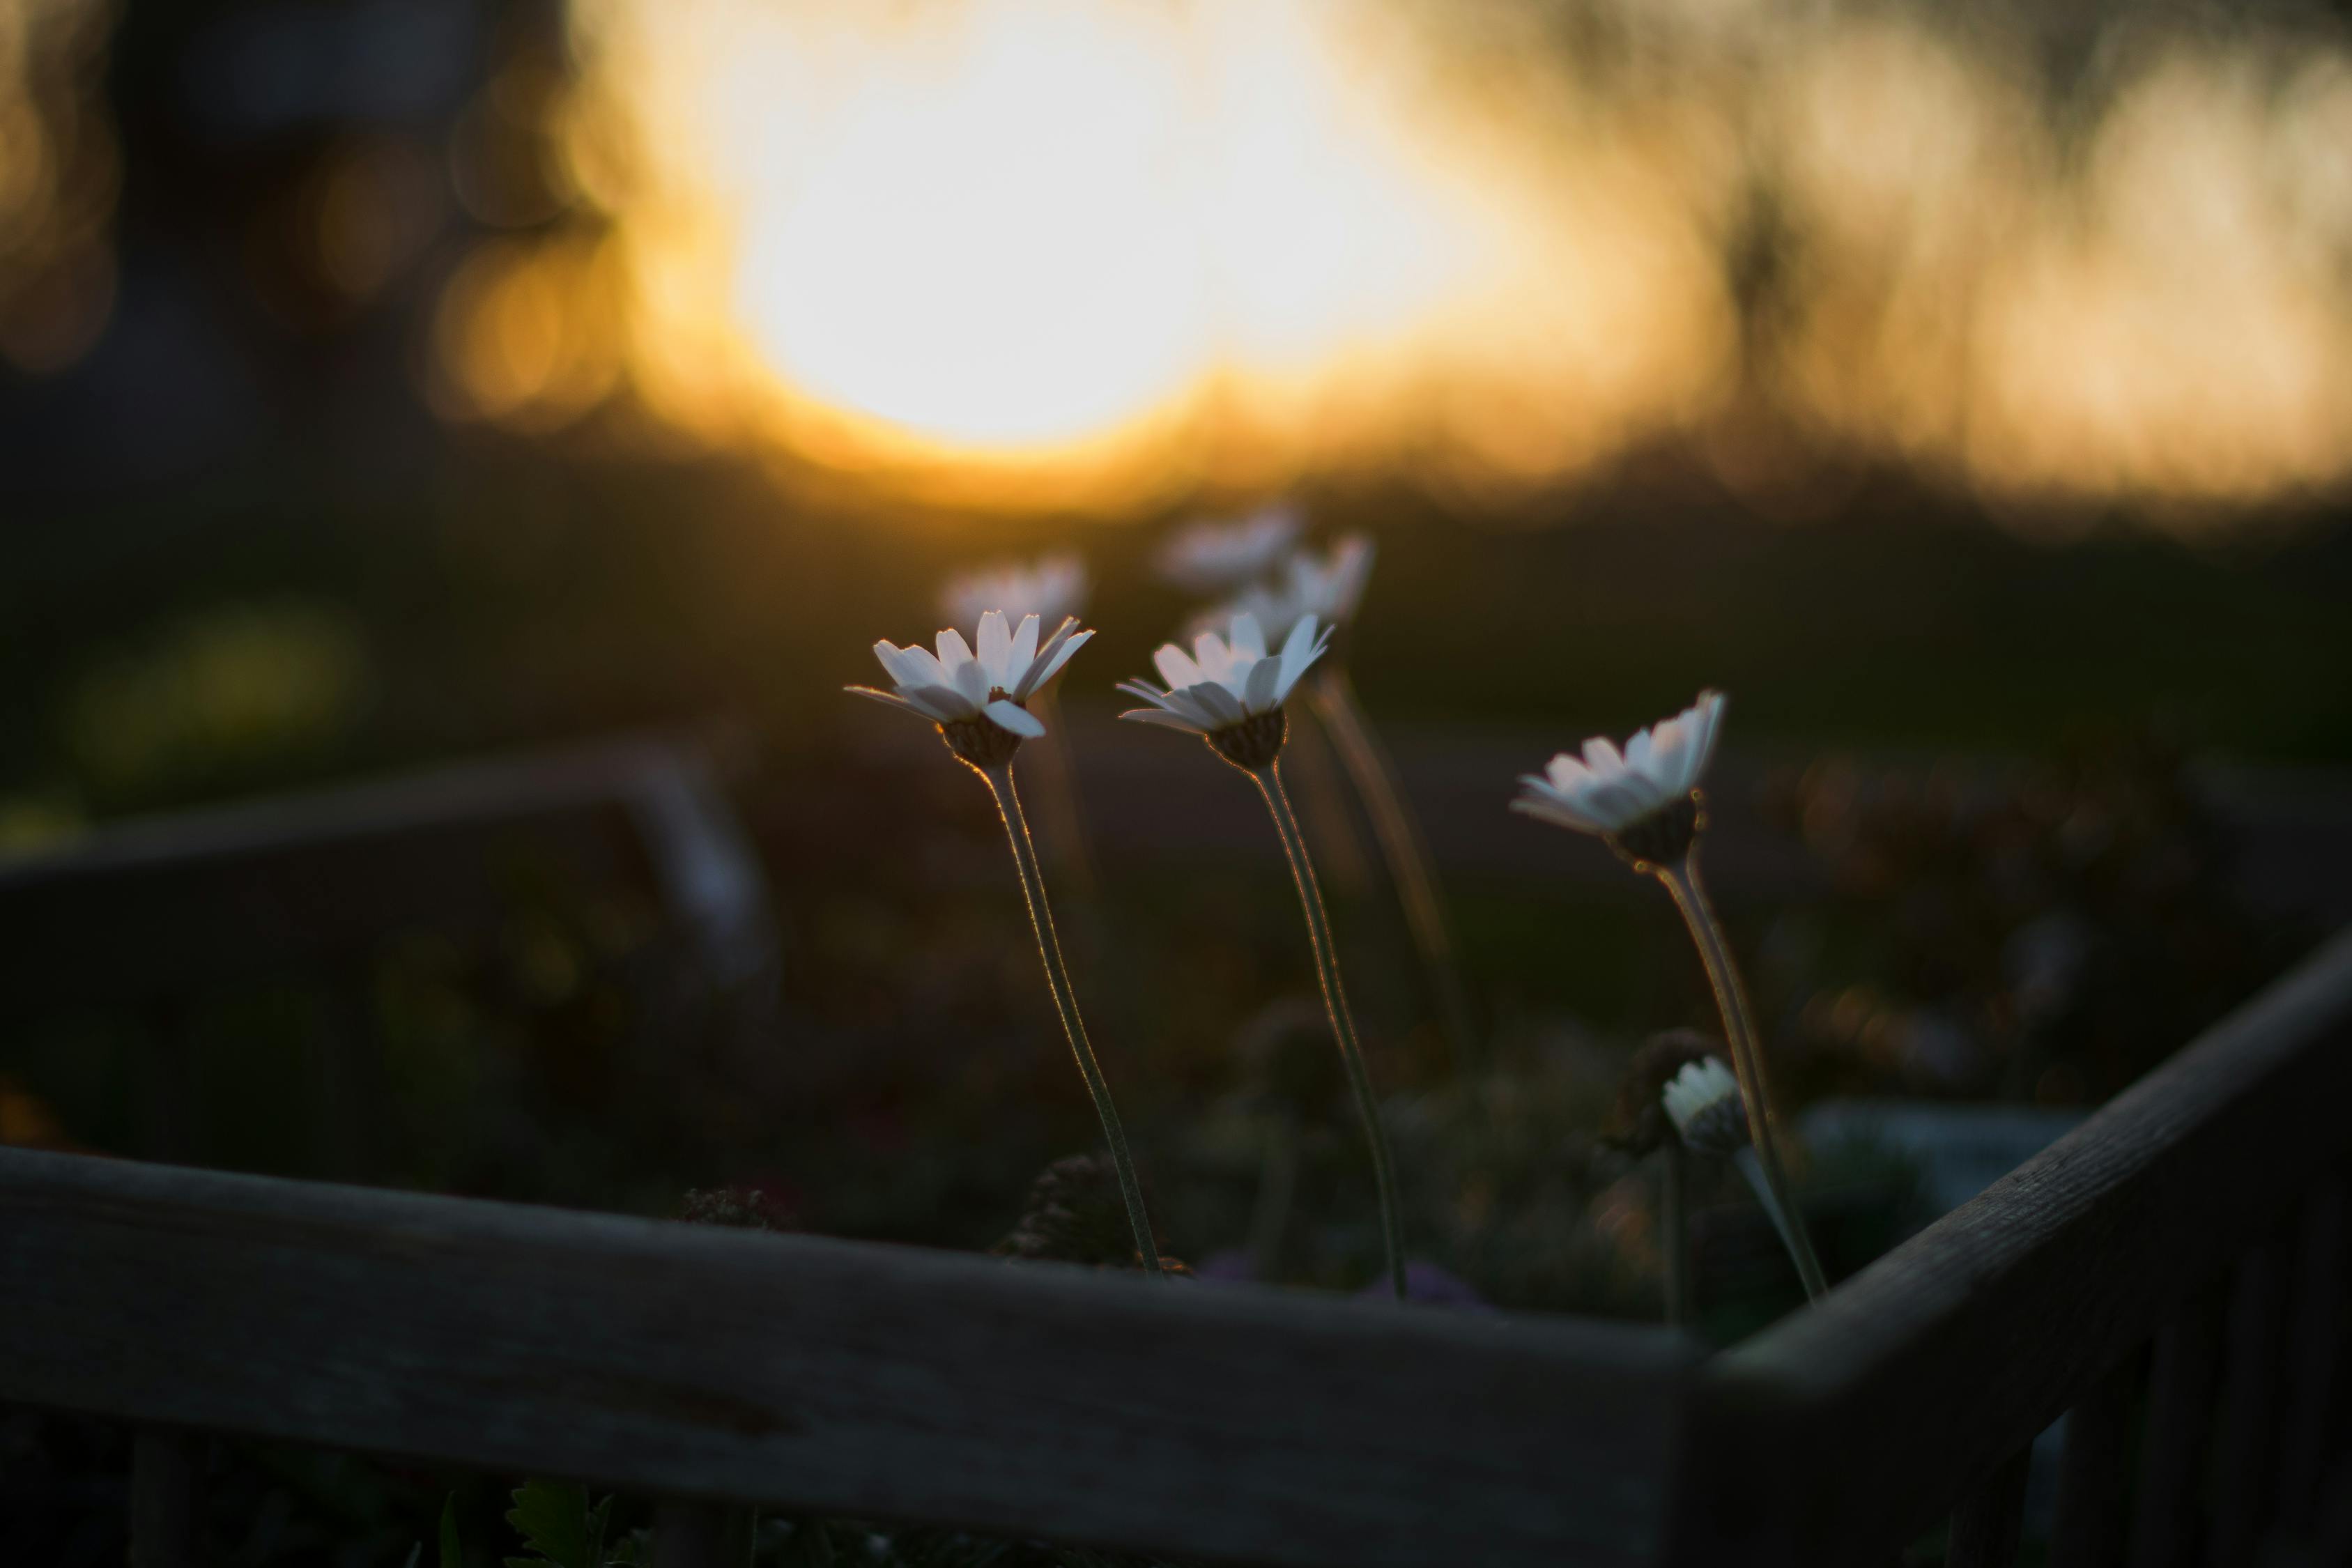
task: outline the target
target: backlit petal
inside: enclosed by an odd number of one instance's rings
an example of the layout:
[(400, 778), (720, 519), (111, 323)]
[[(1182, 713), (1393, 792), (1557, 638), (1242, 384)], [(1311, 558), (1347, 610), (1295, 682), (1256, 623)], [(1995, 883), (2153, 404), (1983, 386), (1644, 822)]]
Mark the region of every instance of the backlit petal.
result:
[(1198, 684), (1207, 679), (1198, 663), (1181, 648), (1171, 643), (1162, 645), (1153, 655), (1155, 667), (1169, 689), (1172, 690)]
[(990, 720), (1009, 731), (1028, 738), (1041, 737), (1046, 732), (1044, 724), (1026, 710), (1012, 701), (1000, 699), (987, 703), (982, 710)]
[(1262, 657), (1249, 670), (1244, 685), (1243, 699), (1245, 709), (1252, 713), (1265, 712), (1279, 705), (1281, 700), (1276, 694), (1280, 668), (1280, 660)]
[(1011, 655), (1012, 640), (1010, 628), (1003, 611), (992, 609), (984, 614), (979, 621), (977, 658), (985, 680), (982, 690), (1010, 687), (1011, 679), (1007, 672)]
[[(1035, 661), (1014, 692), (1017, 698), (1025, 698), (1055, 679), (1076, 653), (1087, 644), (1095, 634), (1089, 629), (1066, 636), (1057, 632), (1058, 645), (1053, 647), (1049, 655)], [(1065, 622), (1065, 630), (1076, 625), (1075, 619)]]
[(1118, 717), (1124, 720), (1153, 724), (1189, 733), (1198, 734), (1205, 732), (1202, 728), (1176, 713), (1156, 707), (1122, 711)]

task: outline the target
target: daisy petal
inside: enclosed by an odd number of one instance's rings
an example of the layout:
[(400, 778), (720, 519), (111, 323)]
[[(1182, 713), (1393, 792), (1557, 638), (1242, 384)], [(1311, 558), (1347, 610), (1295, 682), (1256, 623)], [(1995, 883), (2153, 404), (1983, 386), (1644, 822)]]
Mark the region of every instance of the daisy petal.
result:
[(1281, 699), (1276, 694), (1282, 665), (1277, 659), (1262, 658), (1249, 669), (1243, 695), (1244, 707), (1251, 713), (1265, 712), (1279, 705)]
[(1189, 733), (1199, 734), (1206, 732), (1201, 728), (1178, 714), (1158, 707), (1124, 710), (1118, 715), (1119, 719), (1152, 724)]
[(1009, 626), (1002, 611), (992, 609), (984, 614), (979, 622), (977, 660), (982, 671), (985, 683), (982, 689), (1007, 688), (1012, 683), (1007, 672), (1012, 652), (1012, 639)]
[(1235, 661), (1245, 659), (1252, 662), (1264, 658), (1267, 652), (1264, 633), (1255, 615), (1244, 611), (1234, 616), (1231, 622), (1231, 646)]
[(1556, 754), (1547, 765), (1547, 776), (1553, 788), (1563, 793), (1580, 788), (1595, 777), (1574, 753), (1563, 752)]
[(903, 687), (916, 685), (946, 685), (948, 681), (937, 659), (929, 649), (917, 646), (899, 648), (885, 640), (877, 643), (874, 649), (878, 660), (896, 684)]
[(1174, 690), (1199, 684), (1208, 679), (1197, 663), (1181, 648), (1172, 643), (1163, 645), (1153, 656), (1155, 667), (1169, 689)]
[(1286, 701), (1292, 689), (1306, 672), (1321, 656), (1328, 646), (1329, 628), (1321, 626), (1314, 614), (1303, 615), (1286, 637), (1280, 657), (1280, 670), (1276, 688), (1276, 701)]
[(887, 692), (874, 688), (858, 685), (850, 685), (844, 688), (845, 691), (893, 706), (921, 716), (923, 711), (898, 692)]
[(1038, 738), (1045, 733), (1045, 726), (1034, 715), (1012, 701), (1001, 699), (988, 702), (982, 710), (987, 718), (1004, 730), (1027, 738)]
[[(1015, 698), (1024, 698), (1055, 679), (1074, 655), (1088, 642), (1095, 634), (1092, 628), (1062, 637), (1051, 655), (1035, 662), (1014, 692)], [(1066, 626), (1076, 625), (1074, 620), (1066, 623)]]
[(953, 688), (929, 685), (901, 687), (900, 693), (917, 710), (940, 721), (947, 721), (969, 719), (977, 711), (977, 705)]
[(1727, 700), (1720, 691), (1710, 689), (1702, 692), (1693, 713), (1698, 724), (1692, 746), (1693, 756), (1688, 765), (1688, 782), (1685, 787), (1695, 786), (1711, 762)]
[(1209, 681), (1188, 688), (1181, 694), (1216, 721), (1219, 727), (1241, 722), (1247, 716), (1238, 696), (1220, 682)]

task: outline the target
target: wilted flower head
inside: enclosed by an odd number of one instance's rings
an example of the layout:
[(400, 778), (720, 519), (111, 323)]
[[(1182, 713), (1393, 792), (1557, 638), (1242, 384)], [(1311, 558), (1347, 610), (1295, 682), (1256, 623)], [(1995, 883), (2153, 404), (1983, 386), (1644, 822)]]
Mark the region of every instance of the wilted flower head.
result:
[(1163, 645), (1154, 656), (1155, 666), (1169, 688), (1163, 690), (1139, 679), (1121, 683), (1118, 689), (1152, 705), (1121, 713), (1122, 718), (1204, 735), (1220, 753), (1245, 769), (1271, 763), (1285, 736), (1282, 705), (1301, 676), (1327, 648), (1330, 633), (1309, 616), (1297, 620), (1277, 655), (1269, 655), (1261, 626), (1252, 616), (1243, 613), (1232, 618), (1229, 639), (1209, 630), (1197, 635), (1191, 655), (1173, 643)]
[(845, 689), (913, 712), (936, 722), (959, 756), (981, 767), (1009, 759), (1020, 740), (1045, 734), (1044, 725), (1021, 704), (1060, 670), (1094, 632), (1077, 629), (1076, 618), (1066, 618), (1041, 646), (1038, 616), (1027, 614), (1013, 631), (1001, 612), (991, 610), (980, 617), (976, 654), (953, 627), (937, 634), (937, 655), (919, 646), (898, 647), (885, 639), (875, 644), (875, 653), (896, 685), (892, 692), (855, 685)]
[(1245, 588), (1209, 617), (1212, 623), (1239, 613), (1254, 615), (1270, 639), (1280, 640), (1301, 617), (1310, 616), (1325, 625), (1339, 629), (1352, 621), (1369, 578), (1374, 557), (1372, 542), (1359, 533), (1340, 539), (1326, 556), (1303, 549), (1290, 555), (1278, 582), (1255, 584)]
[[(1139, 1251), (1122, 1202), (1118, 1174), (1112, 1162), (1097, 1154), (1080, 1154), (1056, 1160), (1034, 1179), (1015, 1227), (991, 1249), (999, 1256), (1023, 1259), (1060, 1261), (1106, 1268), (1133, 1268), (1139, 1263)], [(1163, 1255), (1160, 1260), (1164, 1273), (1189, 1274), (1191, 1270), (1178, 1259)]]
[(1634, 1052), (1620, 1081), (1615, 1100), (1601, 1140), (1635, 1156), (1645, 1155), (1676, 1135), (1663, 1100), (1664, 1089), (1684, 1068), (1720, 1053), (1723, 1042), (1697, 1029), (1675, 1028), (1654, 1034)]
[(1511, 803), (1514, 809), (1559, 826), (1608, 837), (1620, 851), (1641, 860), (1663, 864), (1678, 860), (1699, 826), (1696, 787), (1711, 758), (1725, 703), (1722, 694), (1710, 689), (1681, 714), (1633, 734), (1622, 753), (1606, 737), (1587, 740), (1581, 757), (1562, 751), (1552, 758), (1544, 775), (1522, 775), (1522, 794)]
[(940, 603), (951, 625), (972, 627), (992, 609), (1013, 619), (1034, 614), (1044, 626), (1055, 626), (1083, 610), (1090, 582), (1084, 563), (1075, 553), (1062, 552), (1042, 556), (1034, 563), (1010, 562), (955, 575), (942, 585)]
[(1286, 506), (1275, 504), (1238, 521), (1198, 521), (1181, 529), (1162, 549), (1158, 559), (1160, 574), (1178, 585), (1201, 594), (1225, 594), (1266, 576), (1292, 548), (1302, 528), (1297, 512)]
[(1727, 1157), (1748, 1141), (1748, 1127), (1738, 1079), (1719, 1058), (1709, 1056), (1686, 1065), (1665, 1085), (1661, 1097), (1665, 1110), (1685, 1146), (1696, 1152)]

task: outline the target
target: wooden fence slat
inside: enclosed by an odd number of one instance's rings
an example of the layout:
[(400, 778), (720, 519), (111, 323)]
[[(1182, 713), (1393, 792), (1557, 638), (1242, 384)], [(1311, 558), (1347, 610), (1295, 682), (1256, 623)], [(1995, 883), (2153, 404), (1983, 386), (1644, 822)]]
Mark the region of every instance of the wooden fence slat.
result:
[(131, 1568), (193, 1568), (197, 1560), (197, 1536), (204, 1441), (195, 1435), (164, 1428), (143, 1427), (133, 1436), (129, 1522)]
[(2136, 1352), (2121, 1358), (2067, 1415), (2050, 1551), (2053, 1568), (2122, 1568), (2127, 1537), (2127, 1504), (2131, 1418), (2143, 1372), (2143, 1358)]
[(2280, 1407), (2281, 1356), (2287, 1311), (2285, 1237), (2274, 1231), (2248, 1249), (2233, 1276), (2227, 1329), (2227, 1359), (2217, 1436), (2214, 1517), (2205, 1559), (2211, 1568), (2241, 1568), (2252, 1560), (2269, 1517), (2268, 1507), (2275, 1488), (2274, 1457)]
[(2352, 1101), (2352, 932), (2347, 932), (2022, 1167), (1802, 1310), (1713, 1359), (1695, 1388), (1683, 1487), (1707, 1506), (1676, 1510), (1675, 1561), (1690, 1564), (1858, 1563), (1884, 1559), (1955, 1503), (1956, 1479), (1988, 1473), (2083, 1395), (2119, 1353), (2147, 1337), (2191, 1284), (2222, 1268), (2248, 1223), (2278, 1217), (2330, 1163), (2341, 1143), (2342, 1106)]
[(2203, 1509), (2201, 1482), (2212, 1433), (2212, 1415), (2221, 1367), (2223, 1296), (2216, 1286), (2202, 1291), (2157, 1336), (2151, 1371), (2147, 1434), (2133, 1537), (2133, 1562), (2137, 1568), (2178, 1568), (2194, 1560)]
[(1967, 1497), (1953, 1516), (1945, 1568), (2013, 1568), (2021, 1542), (2023, 1507), (2032, 1453), (2028, 1445), (2001, 1462), (1990, 1476)]
[(2347, 1180), (2340, 1171), (2314, 1190), (2304, 1209), (2293, 1288), (2294, 1305), (2289, 1344), (2287, 1408), (2282, 1426), (2276, 1509), (2281, 1523), (2294, 1529), (2307, 1524), (2319, 1500), (2322, 1479), (2329, 1461), (2345, 1363), (2344, 1322), (2347, 1243), (2352, 1243), (2352, 1203), (2347, 1203)]
[(1175, 1554), (1337, 1568), (1428, 1563), (1630, 1564), (1653, 1561), (1662, 1530), (1689, 1346), (1666, 1329), (1483, 1314), (1301, 1293), (1145, 1279), (1056, 1266), (0, 1149), (0, 1401), (417, 1458), (501, 1474), (556, 1474), (643, 1493), (882, 1519), (901, 1518)]

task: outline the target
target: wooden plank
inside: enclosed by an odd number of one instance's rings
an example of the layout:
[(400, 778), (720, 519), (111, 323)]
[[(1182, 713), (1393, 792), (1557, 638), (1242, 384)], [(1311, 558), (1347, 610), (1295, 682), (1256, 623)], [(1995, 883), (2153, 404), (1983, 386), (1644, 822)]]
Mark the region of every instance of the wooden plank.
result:
[(1715, 1359), (1696, 1389), (1685, 1483), (1707, 1506), (1676, 1511), (1676, 1560), (1693, 1563), (1862, 1562), (1887, 1557), (2073, 1403), (2119, 1352), (2144, 1339), (2185, 1290), (2220, 1267), (2250, 1222), (2279, 1214), (2341, 1147), (2341, 1108), (2352, 1095), (2352, 932), (2345, 934), (2029, 1163), (1843, 1285), (1828, 1298)]
[(726, 982), (771, 954), (772, 918), (758, 865), (698, 757), (678, 746), (640, 739), (538, 756), (476, 762), (309, 794), (123, 823), (53, 850), (0, 865), (0, 1017), (16, 1017), (61, 1002), (113, 1002), (145, 989), (194, 990), (233, 980), (364, 961), (387, 931), (424, 928), (471, 945), (496, 938), (521, 887), (553, 877), (584, 890), (637, 897), (691, 933), (698, 955)]
[(562, 1475), (644, 1494), (942, 1523), (1196, 1556), (1308, 1565), (1651, 1562), (1661, 1532), (1686, 1347), (1664, 1329), (1529, 1319), (1128, 1277), (908, 1249), (0, 1149), (0, 1400), (424, 1458), (496, 1473)]
[(2133, 1537), (2133, 1561), (2137, 1568), (2180, 1568), (2195, 1560), (2205, 1517), (2204, 1475), (2212, 1436), (2212, 1415), (2220, 1384), (2225, 1300), (2216, 1287), (2198, 1294), (2157, 1337), (2151, 1373), (2147, 1428)]
[(2204, 1558), (2210, 1568), (2237, 1568), (2254, 1560), (2255, 1547), (2266, 1525), (2276, 1480), (2274, 1459), (2281, 1405), (2281, 1361), (2287, 1308), (2285, 1239), (2274, 1231), (2249, 1248), (2234, 1273), (2227, 1330), (2227, 1359), (2217, 1440), (2213, 1522)]
[(2023, 1505), (2031, 1467), (2030, 1445), (2009, 1457), (1998, 1466), (1990, 1477), (1965, 1498), (1953, 1516), (1945, 1568), (2013, 1568), (2021, 1543)]
[(2347, 1178), (2338, 1171), (2309, 1195), (2304, 1208), (2294, 1289), (2294, 1321), (2290, 1331), (2288, 1404), (2282, 1429), (2276, 1509), (2283, 1524), (2292, 1529), (2308, 1525), (2319, 1499), (2322, 1479), (2330, 1459), (2346, 1361), (2345, 1309), (2347, 1243), (2352, 1243), (2352, 1203), (2347, 1203)]
[(2143, 1373), (2143, 1357), (2134, 1352), (2119, 1360), (2068, 1414), (2049, 1555), (2053, 1568), (2122, 1568), (2126, 1542), (2131, 1419)]

